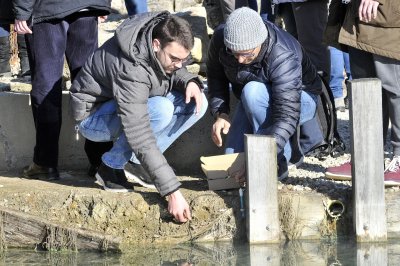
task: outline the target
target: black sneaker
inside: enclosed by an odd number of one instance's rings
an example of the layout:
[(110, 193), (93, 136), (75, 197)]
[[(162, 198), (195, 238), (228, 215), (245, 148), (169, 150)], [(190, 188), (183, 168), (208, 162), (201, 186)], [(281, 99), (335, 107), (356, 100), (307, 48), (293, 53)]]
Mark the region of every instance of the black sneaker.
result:
[(124, 170), (127, 178), (129, 182), (137, 183), (144, 187), (156, 190), (154, 183), (141, 164), (137, 164), (129, 161), (125, 166)]
[(23, 171), (23, 177), (26, 178), (34, 179), (47, 180), (58, 180), (60, 177), (57, 168), (40, 166), (34, 163), (33, 163), (26, 167)]
[(97, 180), (98, 184), (99, 184), (105, 189), (103, 190), (114, 192), (129, 192), (133, 191), (133, 185), (127, 181), (127, 179), (124, 173), (124, 170), (120, 169), (114, 169), (109, 167), (102, 163), (99, 167), (97, 172), (95, 176)]

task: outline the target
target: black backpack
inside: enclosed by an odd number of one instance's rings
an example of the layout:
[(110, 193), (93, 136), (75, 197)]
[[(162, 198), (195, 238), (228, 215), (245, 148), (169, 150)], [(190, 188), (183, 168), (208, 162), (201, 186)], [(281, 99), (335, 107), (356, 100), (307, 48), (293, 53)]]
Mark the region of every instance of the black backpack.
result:
[[(322, 92), (319, 96), (319, 99), (317, 109), (317, 113), (313, 120), (310, 124), (314, 123), (313, 129), (315, 133), (316, 124), (323, 136), (323, 141), (318, 143), (313, 146), (309, 148), (305, 147), (302, 142), (302, 140), (300, 137), (300, 144), (305, 155), (308, 156), (312, 156), (323, 160), (327, 156), (337, 157), (343, 155), (346, 147), (339, 134), (337, 130), (337, 119), (336, 112), (333, 95), (328, 83), (325, 78), (320, 75), (322, 82)], [(300, 131), (300, 135), (306, 135), (301, 132), (307, 132), (307, 127), (310, 126), (306, 123), (301, 126)]]

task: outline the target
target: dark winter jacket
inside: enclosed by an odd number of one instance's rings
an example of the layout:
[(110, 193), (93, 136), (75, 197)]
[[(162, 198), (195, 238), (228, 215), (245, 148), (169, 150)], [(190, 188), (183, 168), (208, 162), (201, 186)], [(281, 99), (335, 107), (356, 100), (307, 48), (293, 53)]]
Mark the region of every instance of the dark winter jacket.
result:
[(0, 24), (10, 24), (14, 23), (14, 15), (12, 9), (12, 0), (0, 0)]
[(26, 21), (31, 20), (35, 23), (57, 19), (65, 18), (67, 16), (80, 11), (87, 10), (96, 15), (106, 15), (110, 13), (111, 9), (111, 0), (74, 0), (70, 1), (66, 0), (13, 0), (15, 18), (19, 20)]
[(229, 113), (229, 83), (231, 83), (234, 94), (239, 100), (241, 95), (244, 85), (251, 81), (257, 81), (271, 85), (272, 112), (270, 121), (262, 131), (269, 135), (273, 135), (276, 139), (279, 153), (290, 137), (295, 132), (300, 115), (300, 96), (302, 90), (316, 95), (320, 94), (322, 85), (315, 68), (297, 40), (288, 33), (271, 23), (264, 21), (268, 31), (268, 37), (261, 47), (260, 53), (250, 65), (240, 64), (233, 55), (229, 55), (226, 51), (223, 39), (223, 32), (224, 24), (217, 28), (210, 43), (207, 65), (207, 72), (211, 111), (214, 115), (216, 112)]
[(155, 137), (150, 126), (150, 121), (147, 106), (148, 98), (155, 96), (164, 96), (173, 88), (184, 93), (189, 80), (194, 80), (198, 83), (201, 83), (196, 76), (191, 74), (183, 67), (171, 76), (165, 73), (156, 57), (152, 47), (152, 31), (155, 25), (170, 15), (167, 11), (158, 13), (145, 13), (128, 18), (118, 27), (114, 36), (101, 47), (89, 58), (72, 84), (71, 93), (70, 110), (75, 120), (80, 121), (95, 111), (99, 104), (112, 99), (116, 100), (118, 107), (118, 114), (121, 119), (123, 129), (129, 144), (136, 156), (154, 180), (157, 188), (161, 195), (166, 195), (178, 189), (180, 185), (172, 169), (157, 146)]

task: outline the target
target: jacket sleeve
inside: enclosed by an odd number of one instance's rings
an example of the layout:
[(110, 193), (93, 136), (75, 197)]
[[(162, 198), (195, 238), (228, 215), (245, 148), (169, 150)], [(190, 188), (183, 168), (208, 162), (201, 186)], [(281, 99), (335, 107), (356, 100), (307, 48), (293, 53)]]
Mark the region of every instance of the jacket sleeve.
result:
[(290, 51), (282, 52), (273, 61), (269, 70), (268, 69), (271, 83), (271, 119), (260, 127), (258, 134), (273, 135), (275, 138), (277, 143), (278, 153), (282, 150), (289, 139), (295, 132), (300, 115), (302, 83), (302, 71), (301, 60), (297, 55)]
[(33, 7), (35, 3), (35, 0), (13, 0), (13, 10), (15, 17), (15, 19), (23, 21), (27, 21), (31, 16), (33, 12)]
[[(167, 162), (165, 158), (157, 146), (156, 139), (151, 128), (147, 105), (149, 94), (149, 84), (142, 80), (135, 80), (136, 76), (141, 77), (146, 76), (146, 73), (140, 73), (138, 71), (146, 71), (143, 69), (124, 69), (124, 71), (117, 71), (113, 74), (117, 77), (113, 81), (113, 89), (118, 105), (118, 114), (121, 119), (122, 127), (127, 139), (129, 145), (138, 159), (154, 181), (156, 187), (161, 195), (164, 196), (178, 189), (181, 184), (177, 179), (172, 169)], [(131, 75), (128, 73), (137, 73), (137, 75)]]
[(207, 68), (208, 95), (209, 97), (210, 109), (213, 116), (218, 112), (229, 114), (230, 110), (229, 105), (230, 100), (229, 87), (229, 81), (225, 74), (223, 66), (219, 59), (219, 53), (221, 49), (224, 49), (223, 38), (223, 24), (216, 29), (212, 38), (210, 42), (208, 53), (206, 66)]

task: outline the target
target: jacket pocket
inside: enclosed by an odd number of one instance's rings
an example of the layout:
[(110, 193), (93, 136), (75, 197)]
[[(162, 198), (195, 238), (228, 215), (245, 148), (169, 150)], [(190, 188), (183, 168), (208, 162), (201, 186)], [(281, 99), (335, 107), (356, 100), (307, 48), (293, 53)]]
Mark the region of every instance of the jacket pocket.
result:
[(398, 1), (399, 0), (394, 0), (392, 1), (388, 1), (387, 0), (385, 4), (380, 4), (378, 8), (378, 11), (377, 18), (368, 23), (368, 24), (386, 28), (395, 28), (400, 27), (400, 5)]

